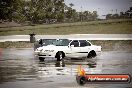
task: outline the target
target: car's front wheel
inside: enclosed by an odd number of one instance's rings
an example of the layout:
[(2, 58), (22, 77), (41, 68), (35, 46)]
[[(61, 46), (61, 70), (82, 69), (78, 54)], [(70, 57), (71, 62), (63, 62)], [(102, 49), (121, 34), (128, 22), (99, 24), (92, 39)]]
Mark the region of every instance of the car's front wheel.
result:
[(41, 57), (39, 57), (40, 62), (41, 61), (44, 61), (45, 58)]
[(58, 52), (56, 55), (57, 59), (57, 61), (59, 61), (63, 59), (64, 57), (62, 52)]

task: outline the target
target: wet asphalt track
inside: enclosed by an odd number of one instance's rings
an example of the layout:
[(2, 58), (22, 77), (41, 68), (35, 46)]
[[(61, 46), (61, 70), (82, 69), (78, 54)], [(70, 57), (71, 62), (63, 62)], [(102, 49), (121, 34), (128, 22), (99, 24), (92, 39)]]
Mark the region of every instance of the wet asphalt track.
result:
[(83, 86), (81, 86), (76, 83), (76, 79), (75, 74), (76, 76), (77, 72), (78, 65), (83, 65), (81, 66), (85, 69), (86, 73), (90, 73), (107, 74), (130, 74), (132, 77), (132, 52), (128, 51), (102, 51), (101, 55), (91, 59), (84, 58), (79, 60), (73, 59), (66, 59), (62, 61), (58, 62), (53, 58), (46, 58), (44, 62), (40, 62), (34, 55), (33, 49), (29, 48), (25, 49), (0, 49), (0, 88), (77, 88), (83, 88), (81, 87), (88, 88), (132, 88), (132, 83), (128, 84), (87, 84)]

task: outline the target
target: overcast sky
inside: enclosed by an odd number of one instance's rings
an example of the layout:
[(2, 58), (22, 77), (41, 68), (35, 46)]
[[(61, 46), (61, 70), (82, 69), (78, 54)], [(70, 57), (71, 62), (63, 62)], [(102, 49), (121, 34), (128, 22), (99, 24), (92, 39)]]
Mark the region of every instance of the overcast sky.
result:
[(65, 2), (68, 6), (70, 4), (68, 3), (72, 3), (75, 5), (72, 7), (78, 11), (81, 11), (81, 7), (82, 5), (82, 10), (85, 11), (86, 10), (90, 11), (94, 11), (95, 10), (99, 12), (97, 13), (101, 16), (98, 16), (102, 18), (102, 15), (105, 15), (109, 13), (116, 13), (116, 9), (117, 9), (117, 13), (122, 12), (120, 11), (124, 11), (124, 12), (130, 8), (128, 7), (132, 7), (132, 0), (65, 0)]

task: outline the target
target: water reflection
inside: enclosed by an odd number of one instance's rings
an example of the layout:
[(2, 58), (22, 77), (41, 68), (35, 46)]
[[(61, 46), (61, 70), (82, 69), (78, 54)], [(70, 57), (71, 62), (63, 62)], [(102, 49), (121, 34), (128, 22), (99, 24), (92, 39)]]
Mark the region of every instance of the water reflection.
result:
[[(81, 60), (73, 59), (66, 59), (62, 61), (57, 61), (51, 58), (48, 58), (44, 61), (40, 62), (39, 59), (34, 57), (33, 49), (3, 49), (1, 55), (0, 60), (0, 88), (2, 84), (6, 85), (1, 88), (3, 88), (14, 85), (12, 88), (17, 87), (21, 84), (21, 85), (26, 87), (21, 81), (27, 81), (24, 83), (27, 83), (27, 87), (29, 87), (29, 85), (33, 85), (30, 87), (34, 87), (37, 85), (45, 87), (41, 84), (49, 85), (47, 86), (53, 87), (55, 84), (56, 88), (59, 84), (60, 87), (60, 84), (67, 85), (67, 82), (64, 80), (69, 80), (70, 85), (74, 85), (72, 86), (75, 87), (75, 76), (77, 73), (77, 69), (79, 65), (83, 65), (82, 66), (86, 72), (86, 73), (91, 74), (119, 74), (123, 73), (124, 74), (128, 73), (128, 74), (132, 75), (132, 70), (131, 72), (132, 64), (132, 53), (130, 52), (114, 51), (110, 51), (102, 52), (101, 56), (95, 58), (89, 59), (79, 59)], [(6, 83), (1, 84), (1, 82), (10, 82), (8, 83), (10, 84)], [(93, 87), (93, 85), (88, 85), (89, 87)], [(53, 84), (53, 86), (49, 86), (52, 84), (50, 82), (54, 83)], [(114, 85), (112, 85), (107, 86), (110, 87)], [(16, 82), (11, 82), (13, 81), (18, 81)], [(97, 86), (95, 85), (95, 87), (99, 87)], [(119, 87), (120, 88), (122, 85), (119, 86)], [(36, 83), (38, 84), (33, 84)], [(103, 86), (102, 84), (101, 87)]]
[(52, 60), (45, 60), (47, 61), (43, 60), (45, 61), (39, 61), (38, 66), (39, 67), (65, 67), (65, 61), (64, 60), (60, 61)]
[(63, 59), (62, 61), (56, 61), (55, 66), (56, 67), (65, 67), (65, 63)]
[(47, 61), (40, 61), (38, 65), (38, 77), (53, 77), (61, 75), (73, 75), (73, 76), (77, 74), (77, 70), (79, 69), (77, 69), (79, 65), (82, 65), (85, 70), (85, 71), (89, 73), (90, 72), (94, 72), (94, 68), (96, 68), (97, 63), (95, 61), (91, 60), (69, 60), (55, 61), (51, 61), (45, 60)]
[(0, 82), (15, 81), (23, 81), (36, 79), (46, 77), (52, 77), (64, 75), (73, 75), (73, 76), (77, 74), (77, 69), (79, 65), (82, 65), (84, 69), (88, 72), (94, 72), (93, 70), (95, 69), (97, 65), (97, 61), (93, 59), (89, 60), (82, 59), (78, 60), (76, 59), (72, 60), (70, 59), (66, 59), (61, 61), (57, 61), (53, 59), (50, 58), (44, 61), (39, 61), (39, 59), (34, 57), (34, 55), (32, 49), (28, 50), (24, 49), (19, 50), (12, 49), (8, 50), (4, 50), (2, 54), (2, 58), (0, 58)]

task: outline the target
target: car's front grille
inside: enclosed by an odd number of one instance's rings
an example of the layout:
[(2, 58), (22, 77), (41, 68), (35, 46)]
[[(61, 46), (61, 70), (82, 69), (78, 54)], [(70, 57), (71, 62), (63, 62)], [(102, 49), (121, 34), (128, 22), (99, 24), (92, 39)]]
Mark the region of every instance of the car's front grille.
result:
[(50, 55), (38, 55), (41, 56), (52, 56)]
[(38, 55), (41, 56), (47, 56), (45, 55)]

